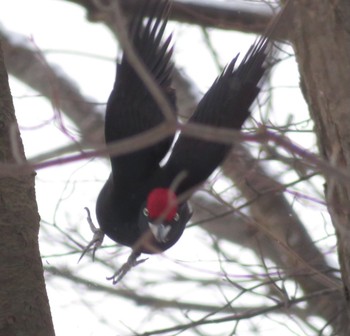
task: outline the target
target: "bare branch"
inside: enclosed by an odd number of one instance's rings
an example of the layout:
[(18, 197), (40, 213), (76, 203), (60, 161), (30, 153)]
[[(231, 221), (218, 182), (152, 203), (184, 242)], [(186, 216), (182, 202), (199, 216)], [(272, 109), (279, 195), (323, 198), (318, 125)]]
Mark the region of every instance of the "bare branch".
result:
[[(170, 18), (175, 21), (198, 25), (206, 27), (234, 30), (245, 32), (261, 33), (265, 31), (266, 26), (276, 12), (276, 3), (274, 6), (264, 1), (252, 3), (242, 1), (238, 2), (200, 1), (185, 0), (181, 1), (174, 0), (172, 6), (172, 12)], [(92, 21), (104, 21), (108, 24), (112, 22), (112, 18), (105, 12), (101, 12), (101, 6), (98, 5), (99, 1), (89, 0), (63, 0), (78, 4), (86, 8), (88, 14), (88, 18)], [(127, 15), (134, 13), (137, 8), (145, 1), (152, 1), (150, 0), (119, 0), (121, 6)]]

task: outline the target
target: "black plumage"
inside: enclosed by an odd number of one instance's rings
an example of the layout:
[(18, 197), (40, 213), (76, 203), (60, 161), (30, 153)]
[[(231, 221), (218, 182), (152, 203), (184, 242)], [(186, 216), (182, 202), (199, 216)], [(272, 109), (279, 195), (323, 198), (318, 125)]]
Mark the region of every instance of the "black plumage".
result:
[[(124, 155), (111, 158), (112, 173), (99, 195), (96, 209), (98, 221), (102, 230), (112, 239), (119, 243), (129, 246), (134, 246), (145, 230), (142, 219), (144, 213), (143, 208), (146, 198), (152, 187), (148, 182), (150, 178), (159, 168), (159, 163), (169, 150), (173, 140), (173, 136), (153, 146)], [(117, 74), (115, 84), (107, 105), (105, 127), (106, 144), (141, 133), (158, 125), (164, 121), (163, 113), (143, 82), (129, 63), (125, 55), (117, 66)], [(147, 6), (142, 9), (131, 26), (130, 33), (132, 44), (143, 63), (150, 72), (175, 113), (176, 109), (175, 98), (175, 93), (171, 86), (171, 77), (173, 66), (170, 60), (172, 55), (171, 36), (162, 42), (170, 5), (169, 1), (161, 1), (153, 6)], [(155, 242), (154, 246), (142, 247), (141, 252), (153, 252), (164, 250), (172, 245), (181, 235), (184, 227), (179, 230), (172, 231), (174, 238), (163, 242)], [(182, 206), (181, 209), (187, 219), (189, 215), (186, 206)], [(145, 25), (142, 23), (146, 14), (150, 15)], [(141, 225), (137, 224), (141, 221)]]
[[(175, 135), (149, 147), (116, 157), (111, 157), (112, 173), (100, 193), (96, 207), (97, 217), (101, 230), (116, 242), (133, 248), (134, 256), (144, 253), (156, 253), (168, 249), (180, 238), (191, 215), (187, 200), (179, 197), (206, 180), (225, 158), (232, 146), (198, 139), (180, 133), (178, 138), (166, 163), (161, 166), (160, 163), (169, 151)], [(237, 56), (227, 66), (202, 99), (189, 122), (218, 127), (222, 127), (239, 130), (250, 114), (249, 109), (259, 92), (259, 83), (266, 72), (264, 63), (271, 45), (268, 37), (261, 37), (250, 49), (238, 67), (236, 67)], [(105, 136), (107, 144), (136, 135), (153, 128), (165, 120), (162, 111), (151, 94), (124, 55), (118, 64), (116, 80), (107, 105), (105, 127)], [(173, 65), (171, 59), (172, 53), (171, 36), (164, 39), (164, 33), (170, 9), (170, 1), (162, 0), (145, 5), (134, 19), (130, 31), (130, 36), (133, 47), (144, 65), (152, 75), (172, 109), (176, 113), (175, 93), (171, 86)]]

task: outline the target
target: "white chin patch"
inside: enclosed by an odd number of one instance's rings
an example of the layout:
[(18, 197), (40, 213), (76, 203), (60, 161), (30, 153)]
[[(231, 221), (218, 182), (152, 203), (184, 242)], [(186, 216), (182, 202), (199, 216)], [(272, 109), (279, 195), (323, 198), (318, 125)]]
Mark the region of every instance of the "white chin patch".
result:
[(158, 242), (163, 243), (167, 242), (168, 240), (167, 236), (168, 236), (169, 231), (171, 230), (171, 226), (169, 225), (166, 226), (162, 224), (154, 224), (150, 222), (148, 223), (151, 231)]

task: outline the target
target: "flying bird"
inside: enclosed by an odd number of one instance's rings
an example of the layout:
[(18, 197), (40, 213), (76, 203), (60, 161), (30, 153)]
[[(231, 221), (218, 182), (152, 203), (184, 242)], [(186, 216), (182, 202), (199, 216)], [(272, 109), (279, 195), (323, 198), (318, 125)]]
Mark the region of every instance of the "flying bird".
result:
[[(226, 157), (233, 145), (203, 140), (180, 133), (172, 147), (176, 132), (153, 145), (121, 155), (110, 157), (112, 171), (97, 199), (96, 214), (100, 229), (92, 228), (95, 233), (93, 241), (88, 245), (83, 254), (94, 245), (94, 251), (102, 242), (103, 233), (118, 243), (131, 247), (132, 252), (127, 263), (112, 277), (113, 283), (118, 282), (131, 267), (143, 261), (136, 259), (143, 253), (150, 254), (164, 252), (178, 241), (191, 217), (191, 211), (188, 201), (195, 188), (207, 179)], [(188, 123), (239, 130), (250, 114), (250, 108), (259, 93), (259, 84), (264, 76), (266, 68), (265, 61), (271, 49), (271, 43), (269, 37), (263, 36), (254, 43), (237, 67), (238, 55), (228, 64), (203, 97)], [(105, 123), (105, 143), (110, 144), (142, 133), (160, 125), (165, 119), (165, 115), (153, 95), (133, 67), (124, 53), (117, 65), (117, 71), (115, 83), (107, 104)], [(129, 33), (132, 46), (144, 66), (152, 76), (175, 118), (177, 117), (176, 94), (171, 86), (173, 69), (172, 55), (173, 51), (172, 36), (164, 36), (171, 5), (170, 0), (162, 0), (155, 2), (148, 2), (133, 19)], [(92, 226), (91, 218), (87, 217)]]

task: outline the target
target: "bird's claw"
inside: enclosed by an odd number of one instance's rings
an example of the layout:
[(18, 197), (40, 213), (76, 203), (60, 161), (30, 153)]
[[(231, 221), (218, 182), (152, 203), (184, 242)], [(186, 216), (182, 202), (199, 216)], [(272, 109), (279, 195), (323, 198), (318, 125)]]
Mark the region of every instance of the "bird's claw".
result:
[(87, 214), (87, 220), (89, 224), (90, 228), (93, 233), (93, 238), (85, 248), (83, 252), (78, 261), (79, 264), (79, 262), (90, 249), (93, 246), (92, 253), (93, 262), (95, 258), (95, 253), (97, 249), (101, 246), (104, 238), (104, 232), (100, 229), (96, 227), (93, 223), (91, 218), (89, 209), (86, 206), (84, 209), (86, 210)]
[(140, 253), (136, 253), (132, 252), (130, 256), (128, 258), (127, 262), (123, 264), (119, 270), (113, 275), (113, 276), (105, 278), (108, 280), (112, 280), (113, 285), (117, 284), (118, 282), (122, 280), (127, 273), (131, 270), (131, 268), (135, 267), (140, 264), (146, 261), (148, 258), (137, 260), (137, 259), (140, 255)]

